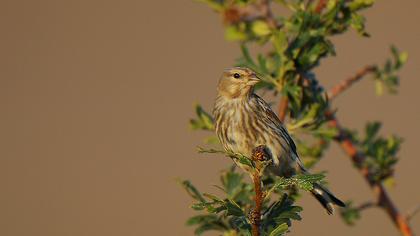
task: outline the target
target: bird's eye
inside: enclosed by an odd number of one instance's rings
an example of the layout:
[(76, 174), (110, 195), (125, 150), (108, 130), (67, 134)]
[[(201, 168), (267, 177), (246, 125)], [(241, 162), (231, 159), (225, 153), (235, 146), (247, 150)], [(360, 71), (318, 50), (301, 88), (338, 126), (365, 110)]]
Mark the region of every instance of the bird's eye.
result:
[(234, 73), (233, 76), (234, 78), (238, 79), (242, 76), (238, 73)]

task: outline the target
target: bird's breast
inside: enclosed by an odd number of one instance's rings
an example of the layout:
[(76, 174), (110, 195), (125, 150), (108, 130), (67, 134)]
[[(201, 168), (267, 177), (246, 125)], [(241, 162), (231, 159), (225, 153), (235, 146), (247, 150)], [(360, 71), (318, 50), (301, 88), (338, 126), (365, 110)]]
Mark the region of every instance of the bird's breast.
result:
[(254, 148), (260, 145), (272, 145), (268, 140), (267, 133), (264, 127), (256, 125), (258, 121), (252, 109), (251, 109), (245, 105), (239, 105), (235, 106), (233, 105), (225, 109), (221, 110), (219, 115), (216, 119), (216, 130), (220, 140), (225, 149), (234, 152), (250, 156)]

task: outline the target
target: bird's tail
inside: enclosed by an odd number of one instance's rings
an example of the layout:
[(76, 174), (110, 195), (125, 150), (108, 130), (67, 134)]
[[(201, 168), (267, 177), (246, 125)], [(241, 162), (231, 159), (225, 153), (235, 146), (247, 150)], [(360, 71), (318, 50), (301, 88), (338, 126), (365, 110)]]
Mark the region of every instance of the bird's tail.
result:
[(314, 186), (313, 190), (311, 192), (313, 196), (317, 199), (326, 210), (329, 215), (333, 214), (334, 210), (334, 205), (340, 206), (341, 207), (345, 207), (345, 204), (330, 192), (326, 188), (319, 184), (315, 184), (312, 186)]

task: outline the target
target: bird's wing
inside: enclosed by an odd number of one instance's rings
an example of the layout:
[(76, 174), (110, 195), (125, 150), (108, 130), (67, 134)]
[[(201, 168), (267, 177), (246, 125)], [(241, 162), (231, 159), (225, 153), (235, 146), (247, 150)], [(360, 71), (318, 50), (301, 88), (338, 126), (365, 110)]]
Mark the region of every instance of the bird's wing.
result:
[(299, 155), (298, 155), (296, 146), (293, 140), (284, 126), (277, 116), (272, 110), (270, 106), (261, 98), (258, 95), (254, 94), (256, 100), (259, 104), (265, 111), (265, 113), (270, 121), (279, 129), (282, 134), (282, 136), (289, 145), (293, 154), (295, 154), (297, 159), (299, 159)]

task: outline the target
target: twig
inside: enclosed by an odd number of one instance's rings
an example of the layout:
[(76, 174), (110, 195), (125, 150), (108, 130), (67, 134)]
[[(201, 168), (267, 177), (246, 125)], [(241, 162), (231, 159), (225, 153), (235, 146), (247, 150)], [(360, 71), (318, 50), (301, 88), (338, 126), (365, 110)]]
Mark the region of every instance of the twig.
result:
[(363, 210), (373, 207), (377, 206), (377, 204), (373, 202), (369, 201), (367, 202), (366, 202), (362, 204), (361, 204), (357, 207), (356, 208), (361, 211), (362, 210)]
[(407, 221), (410, 221), (419, 211), (420, 213), (420, 204), (419, 204), (415, 206), (408, 212), (407, 211), (406, 217)]
[(335, 116), (331, 113), (327, 114), (330, 120), (329, 123), (331, 127), (338, 128), (339, 134), (335, 139), (350, 158), (355, 165), (368, 183), (374, 193), (378, 203), (378, 205), (386, 211), (400, 232), (404, 236), (412, 236), (414, 235), (409, 225), (408, 219), (400, 213), (395, 205), (389, 196), (385, 188), (381, 182), (377, 182), (372, 179), (368, 168), (362, 165), (366, 157), (364, 153), (358, 151), (355, 145), (351, 139), (346, 133), (344, 129), (340, 126), (338, 121)]
[(285, 119), (288, 107), (288, 104), (289, 100), (287, 96), (282, 96), (282, 97), (279, 104), (279, 110), (278, 117), (282, 123)]
[(341, 82), (340, 83), (329, 90), (328, 95), (329, 100), (331, 100), (335, 98), (335, 97), (343, 92), (356, 82), (365, 77), (367, 74), (376, 72), (378, 68), (374, 65), (369, 65), (367, 66), (366, 66), (360, 70), (353, 76)]

